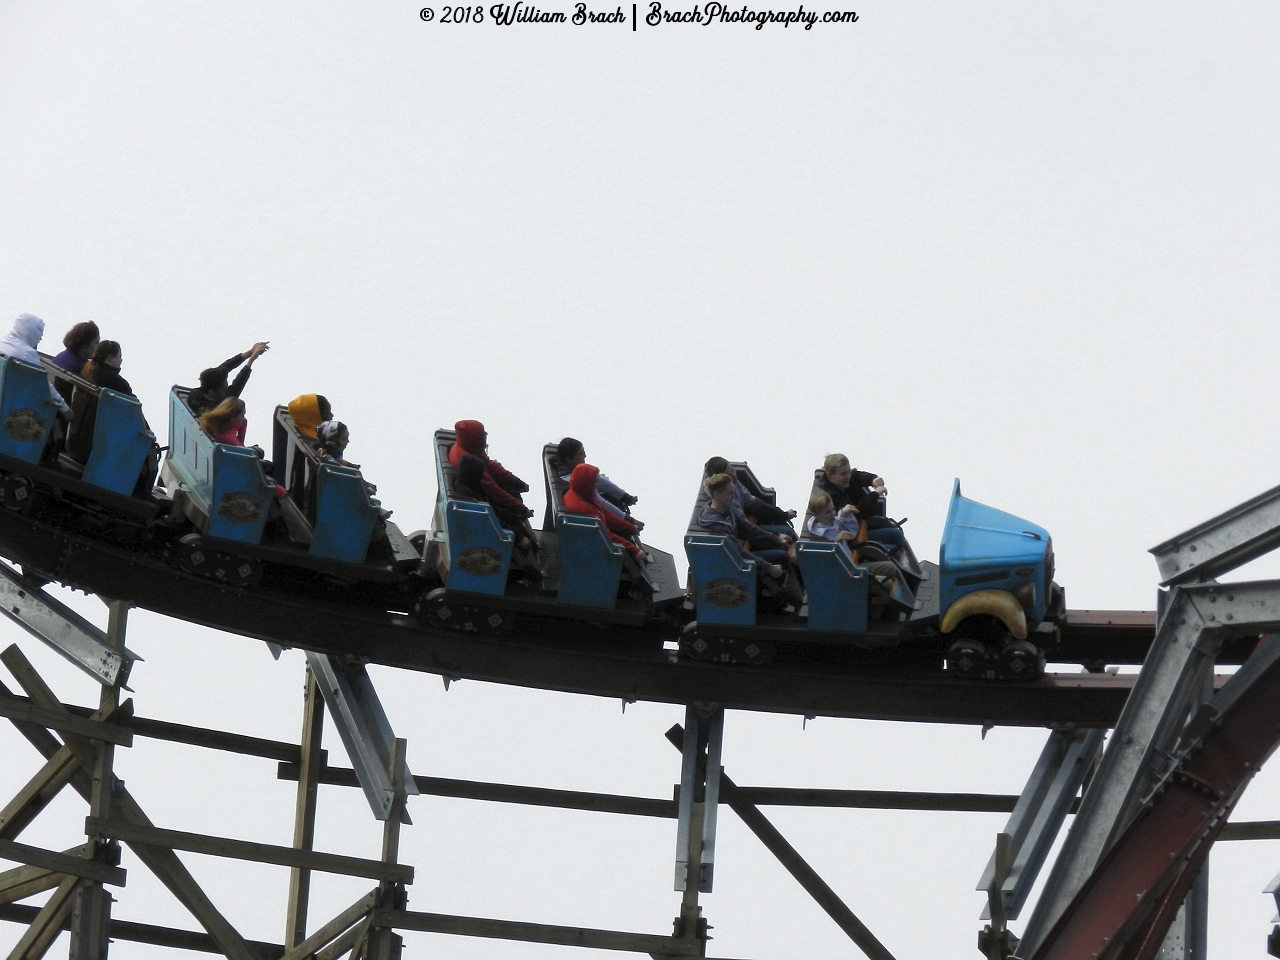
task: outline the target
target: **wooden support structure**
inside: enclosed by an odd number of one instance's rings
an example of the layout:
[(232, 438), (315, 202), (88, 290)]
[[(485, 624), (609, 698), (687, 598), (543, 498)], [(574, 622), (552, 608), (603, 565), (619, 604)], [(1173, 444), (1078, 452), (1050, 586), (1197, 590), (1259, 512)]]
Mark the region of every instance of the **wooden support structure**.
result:
[[(118, 850), (96, 826), (111, 817), (112, 799), (115, 792), (114, 745), (131, 746), (132, 736), (125, 731), (125, 738), (117, 740), (90, 732), (86, 734), (64, 728), (64, 735), (90, 736), (94, 752), (89, 802), (90, 815), (86, 822), (86, 831), (92, 850), (93, 862), (100, 868), (106, 867), (109, 859), (118, 860)], [(112, 896), (105, 890), (100, 877), (80, 882), (73, 895), (71, 929), (70, 960), (107, 960)], [(106, 645), (119, 656), (124, 654), (128, 605), (121, 601), (110, 601)], [(103, 686), (100, 693), (99, 713), (110, 716), (120, 705), (120, 689), (117, 684)], [(80, 725), (92, 723), (73, 717), (58, 705), (63, 723), (73, 720)], [(97, 722), (94, 727), (108, 730), (110, 725)], [(125, 881), (121, 870), (120, 883)]]
[[(324, 705), (316, 678), (308, 666), (305, 673), (304, 706), (298, 785), (295, 806), (294, 849), (308, 851), (313, 850), (320, 770), (326, 765), (327, 757), (321, 748), (324, 716)], [(291, 868), (285, 935), (285, 946), (290, 949), (305, 941), (310, 890), (311, 870), (301, 867)]]
[[(414, 882), (414, 867), (399, 862), (407, 783), (406, 741), (394, 739), (386, 771), (392, 788), (378, 860), (341, 856), (315, 850), (319, 785), (360, 786), (355, 769), (331, 766), (322, 745), (326, 709), (316, 678), (307, 669), (300, 740), (290, 743), (134, 716), (131, 701), (120, 701), (120, 687), (104, 687), (97, 708), (61, 703), (15, 645), (0, 656), (27, 696), (17, 695), (0, 682), (0, 717), (7, 718), (45, 758), (44, 764), (0, 811), (0, 857), (21, 864), (0, 874), (0, 919), (28, 924), (10, 960), (40, 960), (63, 931), (71, 931), (70, 960), (106, 960), (111, 938), (250, 960), (399, 960), (403, 944), (400, 932), (415, 931), (646, 954), (656, 958), (705, 957), (708, 942), (698, 894), (709, 890), (714, 834), (704, 826), (723, 801), (849, 937), (871, 960), (893, 960), (893, 956), (758, 809), (763, 805), (998, 812), (1013, 811), (1017, 795), (741, 787), (720, 770), (718, 741), (703, 729), (687, 761), (693, 763), (680, 913), (673, 935), (639, 933), (407, 910), (406, 884)], [(276, 761), (276, 777), (297, 782), (292, 844), (287, 847), (157, 827), (113, 774), (115, 748), (131, 746), (136, 736), (158, 739)], [(283, 944), (246, 940), (212, 903), (174, 851), (279, 865), (290, 870)], [(681, 820), (681, 790), (673, 800), (417, 776), (411, 782), (427, 795)], [(111, 916), (111, 897), (104, 885), (124, 886), (128, 875), (117, 858), (123, 842), (193, 916), (204, 932), (125, 921)], [(59, 852), (15, 840), (68, 784), (89, 804), (84, 844)], [(312, 871), (374, 879), (378, 886), (308, 934)], [(1280, 837), (1280, 822), (1226, 825), (1221, 838)], [(1003, 919), (996, 910), (984, 952), (990, 957), (1008, 956)], [(107, 635), (113, 647), (123, 650), (127, 606), (112, 603)], [(699, 726), (722, 714), (715, 705), (696, 705)], [(40, 909), (14, 902), (50, 890), (54, 892)], [(673, 745), (683, 748), (684, 732), (678, 725), (666, 733)]]
[(218, 857), (236, 859), (399, 883), (412, 883), (413, 867), (392, 862), (377, 861), (240, 840), (144, 826), (124, 820), (101, 821), (91, 817), (86, 820), (86, 830), (107, 837), (124, 841), (133, 846), (139, 845), (198, 853)]

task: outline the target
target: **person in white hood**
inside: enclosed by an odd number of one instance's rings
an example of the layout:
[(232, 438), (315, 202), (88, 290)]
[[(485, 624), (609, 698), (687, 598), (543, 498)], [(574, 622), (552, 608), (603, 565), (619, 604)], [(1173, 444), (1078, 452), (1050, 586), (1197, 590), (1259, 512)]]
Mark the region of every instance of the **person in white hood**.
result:
[[(36, 366), (42, 365), (36, 348), (43, 337), (45, 323), (41, 318), (27, 313), (22, 313), (16, 318), (13, 329), (7, 336), (0, 340), (0, 356), (12, 357)], [(69, 414), (69, 406), (51, 383), (49, 389), (51, 399), (65, 417)]]

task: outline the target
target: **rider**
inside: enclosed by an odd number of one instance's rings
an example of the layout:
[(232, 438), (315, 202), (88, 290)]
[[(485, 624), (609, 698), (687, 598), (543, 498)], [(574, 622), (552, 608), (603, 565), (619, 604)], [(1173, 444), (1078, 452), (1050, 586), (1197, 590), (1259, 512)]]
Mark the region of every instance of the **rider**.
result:
[[(0, 340), (0, 356), (10, 357), (40, 367), (41, 361), (37, 348), (43, 336), (45, 324), (41, 318), (28, 313), (22, 313), (16, 318), (13, 329), (7, 336)], [(49, 388), (50, 398), (64, 419), (69, 418), (70, 408), (56, 388), (50, 383)]]
[(791, 536), (773, 534), (751, 523), (737, 504), (733, 476), (723, 473), (713, 475), (706, 480), (705, 486), (711, 501), (699, 514), (698, 525), (711, 533), (726, 536), (741, 551), (745, 541), (750, 541), (752, 550), (742, 552), (746, 558), (756, 560), (761, 572), (766, 571), (779, 580), (783, 575), (785, 566), (789, 566), (788, 547), (792, 541)]
[[(199, 416), (215, 407), (228, 397), (239, 397), (250, 376), (253, 363), (260, 355), (269, 349), (269, 342), (257, 342), (249, 349), (230, 358), (217, 367), (206, 369), (200, 373), (200, 386), (190, 391), (187, 400), (187, 406), (195, 416)], [(246, 364), (228, 386), (228, 374), (242, 363)]]

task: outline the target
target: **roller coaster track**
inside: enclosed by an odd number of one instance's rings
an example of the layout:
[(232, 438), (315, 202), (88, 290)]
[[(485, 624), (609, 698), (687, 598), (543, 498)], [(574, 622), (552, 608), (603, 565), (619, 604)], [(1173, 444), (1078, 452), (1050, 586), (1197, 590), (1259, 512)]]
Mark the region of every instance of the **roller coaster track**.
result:
[[(937, 656), (922, 658), (916, 668), (824, 659), (760, 668), (682, 660), (671, 647), (676, 633), (530, 617), (518, 621), (514, 634), (496, 639), (424, 627), (413, 616), (258, 589), (241, 590), (180, 573), (158, 560), (42, 524), (10, 511), (0, 511), (0, 551), (11, 561), (61, 583), (180, 619), (274, 644), (434, 674), (619, 699), (676, 703), (709, 702), (729, 708), (820, 716), (1004, 725), (1113, 726), (1133, 685), (1133, 677), (1095, 673), (1051, 674), (1034, 683), (996, 683), (956, 679), (944, 674)], [(1074, 647), (1077, 657), (1114, 663), (1142, 657), (1153, 636), (1154, 615), (1078, 612), (1069, 623), (1065, 646)]]

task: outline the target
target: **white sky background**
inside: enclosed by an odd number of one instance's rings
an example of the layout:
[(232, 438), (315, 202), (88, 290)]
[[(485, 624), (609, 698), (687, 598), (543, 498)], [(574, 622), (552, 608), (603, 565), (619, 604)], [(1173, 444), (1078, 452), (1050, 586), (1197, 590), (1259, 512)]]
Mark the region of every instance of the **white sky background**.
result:
[[(406, 531), (428, 526), (435, 492), (429, 433), (464, 416), (485, 420), (495, 456), (539, 487), (541, 444), (573, 434), (612, 478), (638, 494), (651, 543), (677, 554), (702, 463), (711, 454), (747, 459), (784, 504), (802, 509), (814, 465), (835, 449), (883, 475), (919, 555), (934, 558), (952, 476), (974, 497), (1047, 526), (1072, 607), (1151, 608), (1156, 577), (1148, 547), (1275, 483), (1272, 320), (1277, 306), (1276, 8), (1243, 2), (1220, 14), (1194, 4), (873, 3), (854, 25), (641, 28), (422, 24), (412, 3), (74, 4), (0, 1), (0, 319), (28, 310), (47, 319), (49, 350), (73, 322), (92, 317), (125, 348), (124, 371), (162, 432), (167, 389), (261, 338), (273, 341), (249, 385), (250, 440), (267, 444), (270, 407), (305, 391), (324, 392), (353, 432), (352, 450)], [(666, 933), (679, 901), (670, 889), (675, 823), (418, 797), (401, 848), (418, 869), (411, 909)], [(681, 709), (531, 692), (373, 668), (374, 677), (416, 773), (669, 797), (679, 758), (661, 736)], [(765, 810), (898, 958), (973, 957), (982, 895), (972, 891), (1004, 816)], [(1018, 792), (1045, 733), (821, 720), (732, 714), (727, 718), (725, 768), (740, 784)], [(264, 646), (135, 611), (128, 643), (147, 658), (133, 673), (138, 713), (292, 741), (299, 732), (302, 655), (272, 661)], [(294, 785), (275, 781), (272, 763), (143, 741), (118, 753), (118, 769), (158, 825), (289, 844)], [(768, 960), (859, 953), (726, 809), (721, 821), (716, 892), (703, 898), (716, 956)], [(1259, 890), (1280, 868), (1280, 843), (1220, 844), (1212, 858), (1211, 957), (1262, 958), (1273, 909)], [(280, 942), (288, 871), (184, 857), (245, 936)], [(376, 858), (379, 832), (359, 792), (333, 787), (322, 789), (318, 848)], [(114, 915), (193, 928), (194, 923), (126, 852), (130, 876)], [(410, 956), (536, 958), (572, 955), (567, 949), (408, 935)], [(95, 702), (97, 688), (12, 627), (8, 630), (67, 701)], [(76, 844), (84, 804), (65, 797), (22, 837), (51, 846)], [(38, 768), (37, 755), (13, 731), (1, 732), (0, 794), (8, 796)], [(1280, 779), (1272, 768), (1255, 781), (1236, 818), (1277, 817)], [(317, 879), (316, 924), (367, 890), (365, 882)], [(150, 959), (168, 951), (118, 942), (112, 955)], [(2, 925), (0, 948), (17, 941), (20, 927)], [(100, 604), (74, 601), (104, 623)]]

